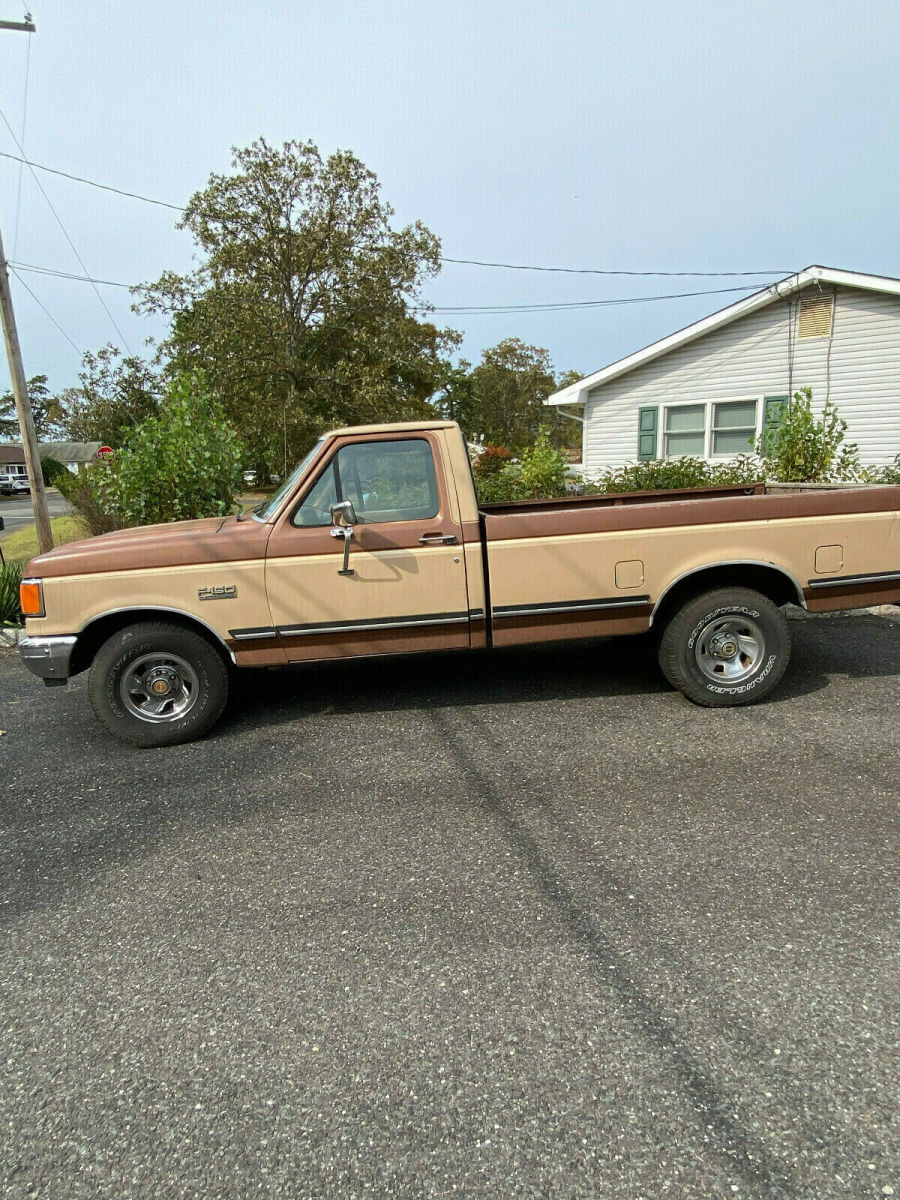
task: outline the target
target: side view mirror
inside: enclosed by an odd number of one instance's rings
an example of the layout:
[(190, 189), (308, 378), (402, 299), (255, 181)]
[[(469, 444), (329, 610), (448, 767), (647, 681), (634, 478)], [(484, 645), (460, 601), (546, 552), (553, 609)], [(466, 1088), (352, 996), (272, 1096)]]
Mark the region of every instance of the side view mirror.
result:
[(353, 528), (358, 522), (358, 518), (351, 500), (344, 501), (333, 504), (330, 509), (333, 526), (330, 532), (332, 537), (344, 539), (343, 566), (337, 573), (342, 576), (352, 576), (356, 573), (349, 566), (350, 541), (353, 536)]
[(353, 526), (358, 523), (358, 518), (351, 500), (345, 500), (331, 505), (331, 518), (334, 526), (344, 528)]

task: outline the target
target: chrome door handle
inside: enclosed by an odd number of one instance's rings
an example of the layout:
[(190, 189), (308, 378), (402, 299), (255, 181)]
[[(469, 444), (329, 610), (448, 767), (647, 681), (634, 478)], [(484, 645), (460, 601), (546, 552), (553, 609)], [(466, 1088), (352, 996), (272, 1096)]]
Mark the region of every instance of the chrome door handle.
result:
[(438, 533), (439, 534), (425, 534), (418, 539), (421, 545), (452, 545), (456, 544), (457, 540), (455, 533), (446, 535)]

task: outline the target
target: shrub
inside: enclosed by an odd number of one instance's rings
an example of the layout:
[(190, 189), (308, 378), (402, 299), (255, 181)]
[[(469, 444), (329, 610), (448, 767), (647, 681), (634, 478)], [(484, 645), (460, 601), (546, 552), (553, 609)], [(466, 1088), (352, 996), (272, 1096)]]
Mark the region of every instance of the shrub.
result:
[(58, 487), (57, 480), (62, 476), (70, 474), (65, 465), (52, 456), (48, 454), (40, 460), (45, 487)]
[(71, 505), (74, 510), (75, 519), (86, 534), (94, 536), (110, 532), (123, 527), (125, 523), (117, 513), (108, 511), (98, 497), (94, 477), (96, 472), (104, 471), (108, 464), (98, 464), (76, 474), (66, 471), (65, 477), (59, 476), (56, 485), (61, 494)]
[(758, 452), (763, 459), (767, 478), (780, 482), (836, 482), (860, 477), (858, 446), (854, 443), (845, 443), (847, 424), (838, 414), (837, 409), (831, 400), (826, 401), (821, 419), (817, 419), (812, 412), (812, 389), (806, 388), (795, 393), (791, 402), (784, 405), (777, 421), (765, 431), (757, 446)]
[(503, 446), (488, 444), (483, 449), (473, 463), (473, 472), (477, 478), (491, 476), (501, 473), (505, 467), (509, 465), (512, 459), (511, 451)]
[(24, 563), (16, 561), (8, 561), (0, 564), (0, 625), (9, 624), (22, 624), (23, 620), (19, 605), (19, 585), (24, 567)]
[(870, 482), (880, 484), (889, 484), (900, 485), (900, 453), (898, 453), (893, 463), (884, 467), (869, 469), (866, 473), (867, 478)]
[(478, 501), (482, 503), (500, 503), (528, 499), (527, 489), (521, 477), (521, 466), (511, 463), (499, 471), (491, 472), (480, 476), (476, 475), (476, 489)]
[(156, 412), (136, 428), (113, 460), (95, 465), (82, 475), (84, 485), (66, 483), (66, 495), (92, 533), (113, 528), (223, 515), (233, 511), (235, 495), (239, 487), (241, 455), (236, 433), (227, 420), (219, 402), (210, 395), (202, 371), (180, 376), (171, 386)]
[(550, 431), (546, 426), (542, 426), (539, 430), (533, 447), (522, 453), (521, 480), (526, 490), (528, 498), (545, 499), (565, 496), (567, 479), (567, 458), (551, 444)]

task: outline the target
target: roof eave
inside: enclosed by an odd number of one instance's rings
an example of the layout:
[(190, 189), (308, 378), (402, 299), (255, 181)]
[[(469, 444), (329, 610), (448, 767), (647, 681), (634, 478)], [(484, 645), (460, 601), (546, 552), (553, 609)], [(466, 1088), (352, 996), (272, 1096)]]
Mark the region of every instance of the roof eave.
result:
[(544, 403), (551, 406), (584, 404), (591, 390), (667, 353), (671, 350), (697, 339), (779, 299), (786, 298), (815, 282), (861, 288), (900, 295), (900, 280), (814, 265), (765, 287), (754, 293), (602, 369), (549, 397)]

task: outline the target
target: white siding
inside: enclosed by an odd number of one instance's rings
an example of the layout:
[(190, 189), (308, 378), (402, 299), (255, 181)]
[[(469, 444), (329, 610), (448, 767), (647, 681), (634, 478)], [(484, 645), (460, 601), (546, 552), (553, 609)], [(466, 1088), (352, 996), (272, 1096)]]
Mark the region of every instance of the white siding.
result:
[[(900, 297), (859, 289), (837, 288), (832, 337), (796, 341), (797, 296), (792, 297), (793, 338), (789, 339), (789, 304), (778, 300), (593, 390), (585, 403), (584, 470), (588, 477), (637, 458), (639, 408), (676, 402), (701, 402), (785, 394), (807, 386), (813, 389), (814, 405), (819, 411), (829, 395), (848, 424), (847, 440), (859, 443), (861, 462), (877, 466), (891, 462), (900, 449)], [(791, 340), (793, 362), (788, 361)]]

